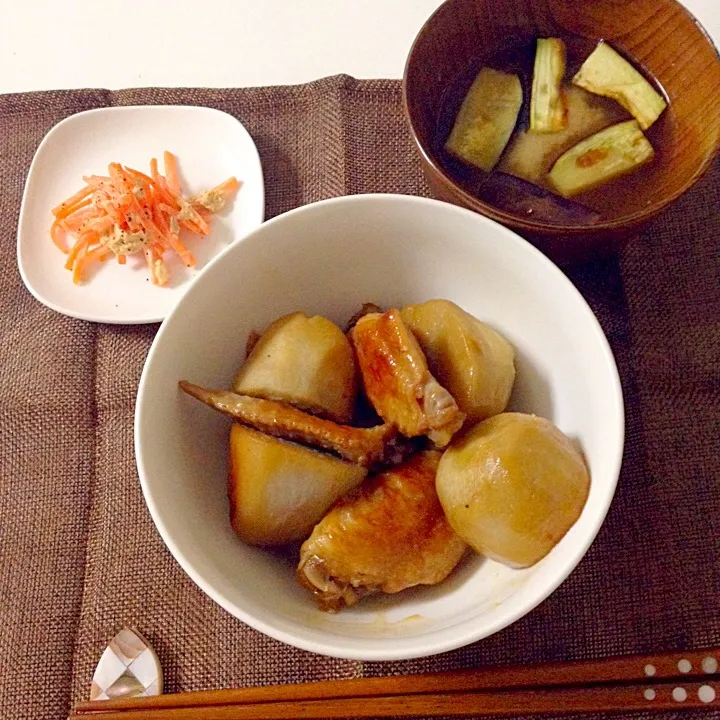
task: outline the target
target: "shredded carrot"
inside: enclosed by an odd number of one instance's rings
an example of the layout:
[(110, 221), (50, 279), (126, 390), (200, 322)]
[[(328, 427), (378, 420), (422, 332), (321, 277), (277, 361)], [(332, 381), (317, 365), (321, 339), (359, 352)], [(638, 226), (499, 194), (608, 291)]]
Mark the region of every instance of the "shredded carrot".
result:
[(54, 243), (63, 253), (68, 254), (69, 252), (65, 239), (67, 230), (62, 226), (62, 222), (56, 219), (51, 226), (51, 237)]
[(84, 224), (83, 227), (85, 231), (92, 231), (102, 235), (111, 230), (114, 225), (113, 219), (105, 215), (87, 220)]
[(173, 249), (180, 257), (184, 264), (189, 267), (194, 267), (197, 261), (180, 240), (178, 233), (173, 233), (162, 213), (158, 213), (156, 219), (156, 223), (161, 232), (163, 237), (167, 240), (169, 247)]
[(95, 208), (91, 207), (84, 207), (66, 218), (58, 221), (65, 230), (67, 232), (75, 233), (82, 229), (86, 222), (97, 217)]
[(87, 186), (71, 196), (54, 208), (52, 209), (51, 213), (57, 217), (62, 215), (64, 217), (67, 213), (68, 210), (72, 211), (71, 209), (80, 204), (91, 193), (91, 189)]
[(127, 174), (119, 163), (111, 163), (108, 168), (110, 176), (116, 189), (128, 193), (131, 191), (132, 185)]
[(212, 212), (206, 208), (201, 206), (195, 206), (195, 210), (204, 220), (209, 221), (212, 217)]
[(83, 176), (83, 181), (89, 186), (93, 188), (101, 188), (111, 183), (112, 181), (110, 177), (106, 176), (101, 176), (93, 175), (91, 176)]
[(74, 264), (72, 272), (73, 272), (72, 278), (74, 284), (80, 284), (82, 277), (82, 273), (86, 260), (86, 258), (88, 247), (87, 243), (82, 246), (77, 255)]
[(161, 236), (152, 219), (152, 212), (147, 209), (133, 194), (130, 199), (129, 209), (133, 212), (133, 221), (136, 221), (141, 230), (150, 236), (151, 243)]
[(68, 203), (63, 203), (55, 209), (58, 212), (54, 212), (56, 219), (60, 220), (66, 218), (78, 210), (86, 207), (90, 205), (92, 201), (89, 197), (73, 205)]
[(73, 247), (70, 251), (65, 266), (66, 269), (73, 270), (76, 264), (78, 258), (88, 247), (90, 240), (89, 236), (83, 235)]
[[(67, 256), (65, 267), (72, 272), (73, 283), (82, 283), (86, 266), (92, 262), (103, 262), (114, 255), (120, 265), (125, 265), (127, 255), (140, 252), (144, 256), (153, 284), (167, 286), (169, 275), (163, 254), (172, 250), (188, 268), (195, 266), (197, 261), (180, 237), (182, 228), (201, 236), (210, 234), (210, 222), (213, 214), (205, 200), (183, 196), (181, 188), (176, 156), (166, 150), (163, 155), (164, 175), (159, 172), (157, 158), (150, 159), (150, 175), (114, 162), (109, 164), (108, 175), (89, 175), (83, 177), (85, 186), (51, 210), (54, 217), (50, 231), (52, 242)], [(214, 195), (213, 210), (232, 198), (243, 185), (234, 176), (209, 191)], [(67, 242), (71, 237), (74, 242), (70, 248)]]
[(100, 262), (104, 262), (112, 253), (110, 249), (104, 246), (100, 245), (88, 252), (85, 257), (85, 261), (96, 260)]
[(178, 209), (167, 204), (163, 202), (158, 202), (157, 207), (158, 211), (159, 210), (163, 213), (168, 216), (172, 216), (177, 214)]
[(168, 187), (166, 179), (159, 173), (157, 159), (153, 158), (150, 163), (152, 180), (156, 188), (166, 203), (175, 207), (179, 208), (179, 204), (178, 197), (172, 193)]
[(233, 176), (219, 185), (211, 189), (211, 192), (220, 194), (224, 197), (231, 197), (235, 195), (237, 191), (241, 188), (242, 184)]
[(206, 220), (198, 213), (197, 209), (187, 203), (184, 207), (189, 217), (181, 220), (178, 218), (181, 224), (193, 232), (203, 235), (209, 235), (210, 231), (210, 227)]
[(152, 186), (153, 182), (152, 178), (145, 174), (140, 171), (130, 168), (124, 168), (128, 174), (132, 177), (141, 180), (149, 186)]
[(173, 194), (178, 196), (181, 194), (176, 159), (173, 154), (166, 150), (164, 153), (163, 158), (166, 179), (168, 187)]

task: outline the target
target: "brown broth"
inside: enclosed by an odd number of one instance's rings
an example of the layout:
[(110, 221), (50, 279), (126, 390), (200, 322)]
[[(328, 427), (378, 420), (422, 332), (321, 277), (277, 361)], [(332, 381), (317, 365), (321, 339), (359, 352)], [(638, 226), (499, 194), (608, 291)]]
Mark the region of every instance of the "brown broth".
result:
[[(575, 111), (580, 108), (594, 124), (588, 131), (575, 136), (562, 148), (553, 147), (553, 133), (543, 134), (527, 133), (535, 51), (534, 42), (485, 61), (474, 62), (468, 68), (445, 93), (437, 126), (435, 154), (444, 170), (469, 193), (494, 204), (492, 197), (503, 191), (502, 187), (493, 187), (494, 178), (502, 173), (516, 174), (547, 190), (552, 190), (545, 179), (546, 171), (532, 177), (518, 173), (518, 166), (513, 164), (513, 150), (520, 137), (528, 152), (543, 156), (548, 170), (561, 154), (582, 139), (603, 128), (632, 117), (614, 100), (592, 94), (571, 85), (571, 79), (598, 43), (575, 38), (565, 39), (567, 51), (566, 71), (564, 84), (568, 92), (574, 93)], [(476, 75), (484, 65), (519, 75), (523, 89), (523, 101), (515, 130), (495, 170), (488, 174), (451, 156), (444, 147), (460, 107)], [(605, 220), (617, 216), (619, 207), (623, 214), (640, 210), (647, 201), (643, 200), (663, 159), (662, 149), (671, 142), (671, 125), (667, 120), (668, 110), (645, 132), (655, 151), (653, 160), (638, 170), (586, 193), (582, 193), (567, 202), (568, 206), (578, 203), (596, 212)], [(582, 215), (571, 212), (553, 219), (562, 224), (583, 224)], [(531, 216), (534, 211), (533, 203), (541, 202), (532, 198), (513, 211)], [(666, 95), (655, 79), (630, 58), (627, 58), (655, 87), (667, 99)]]

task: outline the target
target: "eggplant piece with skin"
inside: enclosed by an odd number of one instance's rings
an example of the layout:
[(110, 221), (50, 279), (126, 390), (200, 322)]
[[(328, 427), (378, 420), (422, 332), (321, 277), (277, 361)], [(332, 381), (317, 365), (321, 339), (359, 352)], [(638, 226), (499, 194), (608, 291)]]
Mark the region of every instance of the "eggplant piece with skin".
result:
[(309, 412), (343, 423), (351, 421), (357, 390), (357, 370), (352, 349), (347, 338), (339, 327), (326, 318), (319, 316), (309, 317), (300, 311), (276, 319), (252, 346), (247, 359), (238, 372), (232, 389), (240, 394), (289, 403)]
[(249, 544), (263, 546), (278, 545), (305, 540), (335, 501), (361, 484), (368, 471), (361, 466), (297, 444), (270, 436), (234, 423), (230, 433), (230, 469), (228, 490), (231, 524), (238, 535)]
[(304, 412), (284, 403), (241, 395), (228, 391), (207, 389), (181, 380), (179, 386), (181, 390), (203, 403), (243, 424), (273, 436), (321, 448), (336, 453), (344, 459), (368, 467), (385, 462), (386, 456), (395, 457), (397, 450), (394, 441), (398, 433), (396, 428), (387, 424), (370, 428), (359, 428), (341, 425)]
[(590, 208), (578, 202), (570, 200), (518, 177), (500, 172), (495, 172), (483, 178), (476, 190), (478, 196), (502, 210), (531, 220), (559, 225), (591, 225), (600, 221), (601, 215)]
[(610, 99), (593, 94), (576, 85), (570, 85), (564, 88), (564, 95), (567, 106), (567, 127), (559, 131), (551, 133), (536, 133), (529, 130), (517, 130), (496, 169), (536, 184), (542, 187), (548, 188), (547, 175), (556, 159), (564, 152), (585, 138), (611, 125), (631, 118), (624, 108)]
[(667, 106), (666, 102), (636, 68), (609, 45), (601, 41), (585, 61), (573, 79), (573, 83), (593, 93), (614, 99), (634, 116), (643, 130), (648, 129), (657, 119)]
[(569, 197), (595, 188), (640, 168), (654, 157), (654, 151), (652, 146), (642, 133), (637, 121), (632, 120), (609, 127), (582, 141), (562, 155), (555, 163), (549, 175), (550, 182), (562, 195)]
[(530, 114), (530, 131), (538, 133), (548, 133), (557, 132), (566, 128), (568, 123), (567, 110), (562, 84), (565, 68), (566, 53), (564, 41), (556, 38), (538, 38), (537, 42), (531, 95)]
[(513, 132), (522, 103), (522, 87), (518, 76), (485, 67), (479, 72), (463, 101), (445, 146), (447, 152), (461, 160), (489, 173), (494, 168), (503, 152)]

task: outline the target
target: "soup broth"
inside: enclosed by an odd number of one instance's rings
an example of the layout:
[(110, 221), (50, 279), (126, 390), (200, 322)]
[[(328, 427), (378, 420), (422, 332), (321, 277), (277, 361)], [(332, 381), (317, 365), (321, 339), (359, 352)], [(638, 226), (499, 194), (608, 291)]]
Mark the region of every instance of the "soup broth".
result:
[[(547, 220), (564, 224), (587, 224), (640, 210), (651, 202), (646, 199), (659, 165), (663, 162), (663, 149), (670, 141), (669, 107), (645, 133), (655, 151), (654, 159), (636, 171), (568, 200), (554, 194), (546, 176), (558, 157), (580, 141), (604, 128), (633, 118), (621, 105), (612, 99), (596, 95), (571, 84), (572, 78), (595, 47), (595, 42), (575, 39), (565, 40), (567, 53), (564, 87), (568, 108), (568, 128), (556, 133), (529, 133), (529, 113), (536, 43), (524, 45), (490, 59), (473, 62), (446, 92), (437, 125), (435, 154), (446, 171), (469, 193), (514, 214), (526, 215), (540, 221)], [(446, 151), (445, 144), (460, 107), (476, 75), (484, 65), (518, 75), (523, 88), (523, 102), (516, 127), (495, 169), (489, 174), (459, 160)], [(659, 84), (631, 59), (627, 58), (665, 98)], [(538, 187), (527, 186), (523, 181), (529, 182)]]

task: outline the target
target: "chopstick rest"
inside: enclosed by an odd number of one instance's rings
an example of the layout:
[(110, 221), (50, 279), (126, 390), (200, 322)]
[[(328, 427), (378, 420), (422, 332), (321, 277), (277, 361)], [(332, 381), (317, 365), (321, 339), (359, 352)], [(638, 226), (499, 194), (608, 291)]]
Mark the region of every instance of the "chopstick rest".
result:
[(138, 632), (124, 627), (108, 644), (103, 653), (93, 675), (90, 693), (90, 701), (140, 697), (150, 697), (163, 694), (163, 677), (161, 665), (155, 652), (148, 641)]

